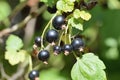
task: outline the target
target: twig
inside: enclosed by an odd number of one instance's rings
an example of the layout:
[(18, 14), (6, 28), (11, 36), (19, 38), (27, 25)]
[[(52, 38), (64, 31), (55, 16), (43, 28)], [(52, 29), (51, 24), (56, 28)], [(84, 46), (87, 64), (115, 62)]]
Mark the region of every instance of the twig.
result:
[[(31, 42), (33, 35), (34, 35), (35, 27), (36, 22), (37, 18), (33, 18), (30, 20), (29, 21), (26, 25), (25, 29), (23, 30), (25, 31), (24, 38), (24, 43), (25, 47), (28, 47), (30, 42)], [(31, 7), (30, 11), (31, 13), (37, 10), (38, 8), (38, 3), (36, 3), (36, 5)]]
[(27, 22), (33, 18), (38, 16), (40, 14), (46, 9), (46, 5), (43, 5), (42, 7), (37, 10), (33, 13), (31, 13), (21, 22), (12, 26), (11, 28), (7, 28), (1, 31), (0, 32), (0, 38), (1, 38), (7, 34), (8, 34), (17, 30), (24, 27)]
[(22, 2), (15, 7), (15, 8), (9, 16), (10, 19), (14, 17), (17, 13), (25, 7), (27, 3), (27, 1), (23, 1), (25, 2)]
[[(6, 78), (7, 80), (11, 77), (9, 76), (5, 73), (4, 68), (2, 63), (0, 63), (0, 70), (2, 78)], [(2, 79), (1, 78), (1, 80), (2, 80)]]
[(16, 80), (23, 75), (24, 72), (27, 65), (28, 65), (28, 61), (25, 62), (20, 64), (17, 70), (17, 72), (12, 75), (13, 76), (6, 80)]

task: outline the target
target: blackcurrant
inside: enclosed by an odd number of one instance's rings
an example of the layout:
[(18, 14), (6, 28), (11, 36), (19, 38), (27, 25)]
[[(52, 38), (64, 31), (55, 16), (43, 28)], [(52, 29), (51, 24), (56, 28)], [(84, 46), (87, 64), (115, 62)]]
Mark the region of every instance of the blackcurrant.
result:
[(58, 40), (59, 36), (58, 32), (56, 30), (52, 29), (50, 30), (46, 33), (46, 39), (49, 43), (56, 42)]
[(30, 80), (36, 80), (34, 79), (39, 77), (39, 72), (36, 70), (32, 70), (29, 74), (28, 76)]
[(84, 47), (84, 41), (80, 38), (75, 38), (72, 42), (71, 44), (74, 50), (81, 49), (79, 48)]
[(50, 13), (56, 13), (57, 10), (56, 5), (52, 7), (48, 6), (47, 9), (47, 11)]
[(35, 43), (39, 48), (41, 45), (41, 41), (42, 41), (41, 37), (37, 36), (39, 37), (36, 37), (34, 43), (35, 41)]
[(47, 61), (50, 55), (48, 51), (47, 50), (43, 50), (39, 52), (38, 55), (38, 59), (42, 61)]
[(68, 44), (65, 44), (63, 47), (63, 49), (66, 54), (71, 52), (72, 50), (72, 45)]
[(52, 24), (55, 29), (60, 30), (64, 27), (62, 26), (65, 25), (65, 17), (61, 15), (56, 16), (53, 20), (52, 23)]
[(61, 47), (59, 46), (54, 46), (53, 49), (54, 54), (56, 55), (60, 53), (61, 51)]

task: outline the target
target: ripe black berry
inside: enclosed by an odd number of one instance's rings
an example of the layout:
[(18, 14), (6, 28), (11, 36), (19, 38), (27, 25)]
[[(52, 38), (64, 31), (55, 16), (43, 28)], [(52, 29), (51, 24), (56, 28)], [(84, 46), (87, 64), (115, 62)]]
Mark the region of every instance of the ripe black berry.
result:
[(61, 51), (61, 47), (59, 46), (54, 46), (53, 49), (54, 54), (56, 55), (60, 53)]
[(35, 41), (35, 43), (39, 48), (41, 45), (41, 41), (42, 41), (41, 37), (36, 37), (34, 43)]
[(61, 15), (56, 16), (53, 20), (52, 23), (52, 24), (55, 29), (60, 30), (64, 27), (62, 26), (65, 25), (65, 17)]
[(39, 72), (36, 70), (32, 70), (29, 74), (28, 76), (30, 80), (36, 80), (34, 79), (39, 77)]
[(47, 61), (50, 55), (48, 51), (47, 50), (43, 50), (39, 52), (38, 55), (38, 59), (42, 61)]
[(59, 35), (57, 31), (53, 29), (49, 30), (46, 34), (46, 40), (50, 43), (56, 42), (58, 39)]
[(47, 10), (50, 14), (51, 13), (55, 13), (57, 10), (56, 5), (52, 7), (49, 7), (48, 5)]
[(79, 49), (84, 46), (84, 42), (81, 38), (77, 38), (73, 40), (71, 44), (74, 50)]
[(72, 50), (72, 46), (69, 44), (67, 44), (63, 46), (63, 48), (65, 55), (68, 55)]

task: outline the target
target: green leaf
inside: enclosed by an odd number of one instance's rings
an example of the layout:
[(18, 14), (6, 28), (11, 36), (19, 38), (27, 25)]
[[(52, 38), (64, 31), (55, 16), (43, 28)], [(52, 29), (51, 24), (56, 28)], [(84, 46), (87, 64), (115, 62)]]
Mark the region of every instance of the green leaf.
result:
[(59, 0), (57, 3), (57, 8), (59, 11), (68, 12), (72, 12), (74, 8), (74, 1), (76, 0)]
[(83, 21), (79, 18), (80, 19), (71, 18), (68, 20), (68, 24), (75, 28), (79, 30), (83, 30)]
[(26, 57), (27, 52), (24, 50), (20, 50), (19, 52), (12, 50), (8, 50), (10, 51), (6, 51), (5, 54), (5, 59), (7, 59), (11, 65), (15, 65), (19, 63), (24, 61)]
[(11, 12), (11, 9), (9, 5), (6, 1), (2, 0), (4, 1), (0, 1), (0, 20), (4, 20)]
[(75, 18), (79, 18), (80, 17), (84, 20), (88, 21), (91, 17), (91, 14), (85, 11), (81, 11), (77, 9), (73, 12), (75, 13), (73, 14)]
[(79, 17), (80, 19), (80, 14), (81, 14), (79, 9), (75, 9), (75, 11), (73, 13), (74, 18), (78, 19)]
[(10, 35), (7, 40), (6, 43), (6, 50), (9, 50), (7, 51), (12, 50), (18, 50), (23, 47), (23, 43), (21, 39), (18, 37), (14, 35)]
[(77, 18), (82, 18), (82, 19), (87, 21), (91, 18), (91, 14), (85, 11), (80, 11), (79, 9), (75, 9), (75, 11), (73, 13), (74, 18), (79, 19)]
[(87, 53), (86, 55), (85, 53), (81, 59), (79, 58), (77, 58), (77, 61), (74, 65), (71, 71), (71, 74), (72, 80), (107, 80), (106, 77), (106, 75), (104, 71), (105, 67), (104, 63), (97, 57), (99, 56), (97, 56), (92, 53)]

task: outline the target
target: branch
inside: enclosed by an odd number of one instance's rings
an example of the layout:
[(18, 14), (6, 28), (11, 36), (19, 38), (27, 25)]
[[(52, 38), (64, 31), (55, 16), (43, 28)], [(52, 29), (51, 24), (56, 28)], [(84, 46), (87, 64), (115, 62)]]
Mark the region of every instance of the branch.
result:
[(8, 79), (6, 80), (16, 80), (23, 75), (24, 72), (27, 65), (28, 65), (28, 61), (24, 61), (26, 62), (20, 64), (16, 72), (16, 73), (13, 74), (12, 77), (11, 77)]
[(7, 28), (1, 31), (0, 32), (0, 38), (1, 38), (6, 35), (19, 29), (24, 27), (27, 22), (33, 18), (36, 17), (44, 11), (47, 7), (48, 6), (44, 5), (42, 7), (37, 10), (33, 13), (31, 13), (21, 22), (12, 26), (11, 28)]
[[(26, 25), (25, 29), (23, 30), (25, 31), (24, 38), (24, 43), (25, 47), (28, 47), (30, 42), (31, 42), (31, 40), (34, 34), (35, 28), (35, 26), (37, 18), (33, 18), (30, 20), (29, 21)], [(35, 4), (37, 5), (31, 6), (30, 12), (33, 12), (37, 10), (38, 8), (38, 3)]]
[(11, 19), (21, 10), (27, 5), (27, 1), (23, 1), (25, 2), (22, 2), (15, 7), (15, 8), (9, 16), (10, 20)]
[[(6, 78), (7, 80), (11, 77), (9, 76), (5, 73), (4, 68), (2, 63), (0, 63), (0, 70), (2, 78)], [(2, 79), (1, 78), (1, 80), (2, 80)]]

